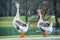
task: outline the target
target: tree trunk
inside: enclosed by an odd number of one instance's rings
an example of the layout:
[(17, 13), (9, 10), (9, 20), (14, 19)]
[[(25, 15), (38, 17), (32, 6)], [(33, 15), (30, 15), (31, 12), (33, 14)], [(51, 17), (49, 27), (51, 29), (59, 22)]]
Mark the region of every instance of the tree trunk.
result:
[(27, 9), (27, 1), (29, 0), (26, 0), (26, 13), (25, 11), (26, 17), (26, 22), (28, 22), (28, 18)]
[[(56, 26), (55, 25), (56, 29), (56, 31), (59, 26), (58, 18), (56, 6), (57, 2), (56, 4), (56, 0), (54, 0), (54, 12), (55, 16)], [(57, 30), (56, 33), (57, 35)]]

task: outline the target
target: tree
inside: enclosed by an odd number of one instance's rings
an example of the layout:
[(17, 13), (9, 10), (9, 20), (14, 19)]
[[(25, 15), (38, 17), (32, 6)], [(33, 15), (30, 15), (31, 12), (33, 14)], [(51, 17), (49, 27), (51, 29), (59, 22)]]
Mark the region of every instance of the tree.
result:
[[(57, 13), (56, 4), (56, 0), (54, 0), (54, 12), (55, 16), (56, 26), (56, 31), (59, 26), (58, 18), (57, 15), (58, 17)], [(57, 35), (57, 30), (56, 33)]]

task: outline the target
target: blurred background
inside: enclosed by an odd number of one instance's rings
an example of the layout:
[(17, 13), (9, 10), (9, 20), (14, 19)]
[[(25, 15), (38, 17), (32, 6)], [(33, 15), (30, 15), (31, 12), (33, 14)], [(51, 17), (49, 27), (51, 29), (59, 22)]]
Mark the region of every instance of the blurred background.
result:
[(29, 22), (30, 24), (28, 32), (25, 33), (25, 37), (27, 38), (38, 37), (42, 37), (42, 32), (38, 30), (37, 25), (37, 24), (39, 17), (36, 11), (38, 8), (42, 8), (44, 12), (44, 20), (47, 21), (54, 23), (53, 24), (53, 32), (51, 34), (47, 35), (47, 37), (51, 37), (60, 36), (60, 0), (4, 0), (0, 0), (0, 38), (18, 38), (19, 36), (19, 32), (17, 32), (12, 23), (13, 19), (16, 14), (16, 7), (13, 5), (15, 1), (19, 2), (20, 3), (21, 3), (20, 11), (21, 19), (22, 20), (25, 22)]

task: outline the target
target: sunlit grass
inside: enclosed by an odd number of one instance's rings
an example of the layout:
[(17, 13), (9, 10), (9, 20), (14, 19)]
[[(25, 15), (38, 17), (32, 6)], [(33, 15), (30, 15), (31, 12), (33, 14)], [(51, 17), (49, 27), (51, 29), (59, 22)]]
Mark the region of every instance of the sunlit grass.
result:
[(58, 18), (59, 24), (60, 22), (60, 18)]
[[(43, 35), (25, 35), (24, 38), (38, 38), (43, 37)], [(0, 36), (0, 38), (20, 38), (20, 36), (18, 35), (14, 35), (16, 36), (13, 35), (11, 36)], [(47, 35), (47, 37), (60, 37), (60, 35)]]

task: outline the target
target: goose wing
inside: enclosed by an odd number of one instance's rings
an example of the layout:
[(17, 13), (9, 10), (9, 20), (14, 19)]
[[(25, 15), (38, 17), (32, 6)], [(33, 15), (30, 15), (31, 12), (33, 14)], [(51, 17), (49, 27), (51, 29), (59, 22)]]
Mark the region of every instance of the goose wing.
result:
[(41, 30), (42, 31), (46, 30), (49, 26), (50, 28), (50, 23), (45, 22), (41, 22), (40, 24), (39, 22), (39, 27)]
[(21, 26), (24, 27), (28, 26), (27, 25), (19, 20), (16, 20), (16, 23)]
[(50, 25), (50, 23), (45, 22), (47, 23), (43, 22), (42, 22), (38, 24), (43, 27), (49, 27)]
[(46, 30), (47, 35), (48, 34), (52, 32), (52, 23), (46, 22), (40, 22), (39, 25), (39, 29), (42, 31)]

